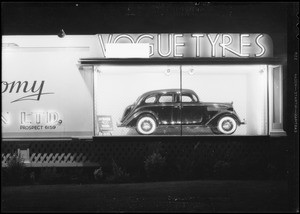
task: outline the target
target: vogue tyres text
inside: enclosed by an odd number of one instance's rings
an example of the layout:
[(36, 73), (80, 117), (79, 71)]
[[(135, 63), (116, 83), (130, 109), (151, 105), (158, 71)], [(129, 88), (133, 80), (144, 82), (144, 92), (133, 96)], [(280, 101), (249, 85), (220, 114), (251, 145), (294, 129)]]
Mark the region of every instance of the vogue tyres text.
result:
[(102, 57), (106, 57), (106, 44), (113, 43), (149, 43), (150, 48), (149, 53), (149, 57), (245, 57), (243, 58), (252, 57), (272, 57), (272, 50), (270, 50), (272, 46), (272, 39), (266, 34), (207, 34), (196, 33), (192, 34), (98, 34), (98, 39), (100, 44)]

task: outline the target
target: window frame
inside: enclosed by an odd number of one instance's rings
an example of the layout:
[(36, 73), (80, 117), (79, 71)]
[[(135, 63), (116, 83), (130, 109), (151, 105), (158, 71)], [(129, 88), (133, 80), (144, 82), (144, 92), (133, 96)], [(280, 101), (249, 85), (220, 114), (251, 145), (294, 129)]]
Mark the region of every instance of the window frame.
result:
[[(268, 94), (269, 98), (268, 100), (269, 106), (268, 111), (269, 121), (269, 133), (267, 133), (271, 136), (286, 136), (286, 133), (283, 128), (284, 127), (283, 106), (283, 70), (282, 65), (268, 65)], [(278, 72), (277, 76), (275, 76), (275, 71), (276, 73), (278, 68)], [(278, 117), (279, 121), (275, 121), (276, 117)], [(275, 95), (278, 98), (274, 99)], [(275, 85), (275, 81), (277, 82), (277, 85)], [(275, 80), (276, 77), (278, 77), (279, 78)]]
[[(285, 123), (287, 119), (284, 111), (285, 107), (283, 102), (287, 95), (284, 92), (284, 87), (286, 87), (286, 83), (284, 79), (283, 71), (287, 69), (284, 66), (285, 62), (283, 59), (275, 58), (257, 58), (241, 59), (237, 61), (236, 59), (220, 59), (217, 61), (213, 61), (209, 59), (200, 59), (196, 61), (193, 59), (150, 59), (136, 59), (132, 60), (128, 59), (114, 59), (110, 60), (104, 59), (88, 59), (80, 59), (79, 61), (80, 65), (88, 65), (93, 66), (95, 71), (99, 65), (132, 65), (130, 64), (139, 65), (179, 65), (179, 66), (186, 65), (220, 65), (247, 65), (245, 64), (254, 65), (258, 64), (267, 66), (267, 87), (266, 100), (267, 104), (266, 108), (267, 118), (267, 130), (266, 135), (258, 135), (252, 137), (266, 137), (287, 136), (286, 131), (284, 131)], [(278, 66), (280, 70), (280, 91), (281, 109), (280, 116), (282, 120), (279, 128), (274, 127), (272, 122), (273, 106), (273, 99), (271, 99), (273, 95), (273, 91), (271, 87), (273, 87), (272, 70)], [(174, 95), (173, 100), (176, 103), (178, 103), (178, 99), (181, 95)], [(158, 103), (158, 97), (161, 95), (157, 95), (156, 103)], [(241, 137), (246, 137), (250, 135), (246, 135), (244, 136), (238, 136)], [(198, 102), (201, 103), (201, 101), (198, 97)], [(197, 135), (196, 138), (203, 137)], [(94, 133), (93, 137), (97, 137)], [(121, 138), (124, 136), (116, 136)], [(95, 80), (95, 75), (94, 76), (94, 82)], [(94, 102), (94, 107), (96, 105)], [(96, 72), (94, 71), (94, 75)]]

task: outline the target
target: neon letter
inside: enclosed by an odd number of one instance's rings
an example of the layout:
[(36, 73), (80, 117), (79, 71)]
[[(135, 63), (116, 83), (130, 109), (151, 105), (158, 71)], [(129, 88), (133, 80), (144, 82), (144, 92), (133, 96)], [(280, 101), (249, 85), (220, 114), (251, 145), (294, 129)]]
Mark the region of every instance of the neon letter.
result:
[(261, 48), (261, 52), (257, 54), (254, 55), (257, 57), (258, 57), (262, 56), (265, 52), (265, 47), (260, 43), (259, 42), (260, 38), (264, 37), (263, 36), (263, 34), (260, 34), (256, 39), (256, 44)]
[[(242, 56), (240, 54), (229, 48), (227, 46), (231, 44), (232, 42), (232, 38), (231, 36), (227, 34), (223, 34), (222, 37), (222, 44), (219, 45), (222, 47), (222, 56), (225, 57), (226, 57), (225, 55), (225, 51), (226, 49), (231, 52), (238, 56)], [(230, 39), (229, 40), (227, 43), (224, 43), (226, 37)]]
[(244, 54), (243, 51), (243, 47), (245, 46), (249, 46), (252, 44), (250, 43), (244, 43), (243, 41), (243, 37), (249, 37), (249, 34), (241, 34), (240, 37), (240, 56), (244, 56), (249, 57), (249, 54)]
[(215, 57), (215, 44), (216, 44), (219, 37), (219, 34), (217, 34), (214, 41), (212, 41), (212, 40), (209, 34), (208, 33), (208, 37), (210, 42), (212, 46), (212, 57)]
[(169, 49), (167, 53), (165, 54), (164, 55), (161, 51), (161, 34), (158, 34), (158, 52), (160, 56), (165, 57), (169, 56), (171, 54), (172, 48), (172, 36), (173, 35), (169, 34), (169, 46), (168, 44)]
[(183, 43), (177, 43), (177, 37), (183, 37), (183, 34), (175, 34), (174, 37), (174, 56), (177, 57), (178, 56), (183, 57), (183, 56), (182, 52), (181, 54), (177, 53), (177, 46), (185, 46), (185, 44)]
[(114, 41), (113, 43), (116, 43), (119, 39), (124, 38), (128, 38), (126, 39), (130, 40), (131, 43), (134, 43), (134, 41), (130, 36), (125, 34), (120, 34), (122, 35), (117, 36)]
[(196, 37), (196, 57), (200, 57), (200, 37), (203, 37), (205, 35), (201, 34), (192, 34), (192, 37)]
[(49, 124), (53, 124), (58, 121), (59, 117), (58, 113), (56, 112), (47, 112), (47, 123)]
[(29, 115), (25, 113), (27, 112), (21, 112), (21, 124), (26, 124), (30, 123), (31, 125), (31, 122), (27, 120), (27, 115)]
[[(100, 42), (100, 46), (102, 50), (104, 57), (106, 57), (106, 48), (103, 41), (102, 36), (101, 34), (98, 34), (98, 37)], [(112, 37), (112, 36), (110, 33), (108, 39), (107, 43), (111, 43)]]

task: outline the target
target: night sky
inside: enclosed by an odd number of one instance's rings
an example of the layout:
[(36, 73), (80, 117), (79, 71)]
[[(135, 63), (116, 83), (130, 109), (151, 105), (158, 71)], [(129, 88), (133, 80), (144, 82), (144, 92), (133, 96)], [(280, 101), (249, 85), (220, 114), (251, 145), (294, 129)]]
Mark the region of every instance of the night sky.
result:
[(287, 15), (288, 8), (294, 6), (290, 3), (193, 3), (158, 3), (137, 3), (72, 3), (57, 3), (2, 3), (2, 35), (51, 35), (56, 34), (61, 28), (68, 34), (86, 34), (109, 33), (164, 33), (205, 32), (209, 33), (218, 32), (241, 33), (245, 32), (252, 33), (262, 32), (273, 33), (278, 33), (286, 31)]

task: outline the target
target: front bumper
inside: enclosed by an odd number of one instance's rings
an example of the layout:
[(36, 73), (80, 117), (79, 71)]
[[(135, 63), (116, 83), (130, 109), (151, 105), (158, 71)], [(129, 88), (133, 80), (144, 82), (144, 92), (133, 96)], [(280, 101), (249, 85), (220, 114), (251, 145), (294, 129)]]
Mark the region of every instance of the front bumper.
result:
[(242, 125), (246, 124), (246, 122), (244, 118), (242, 122), (240, 119), (240, 125)]
[(116, 126), (119, 127), (124, 127), (125, 125), (124, 124), (120, 122), (116, 122)]

